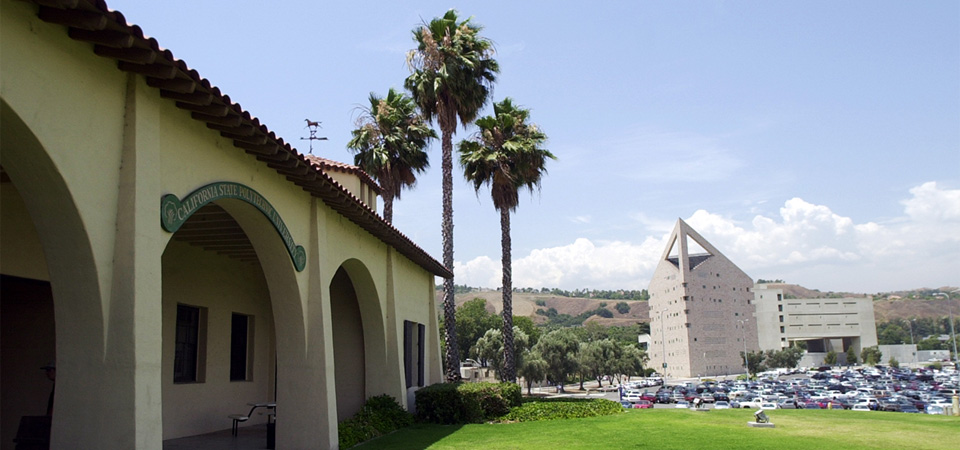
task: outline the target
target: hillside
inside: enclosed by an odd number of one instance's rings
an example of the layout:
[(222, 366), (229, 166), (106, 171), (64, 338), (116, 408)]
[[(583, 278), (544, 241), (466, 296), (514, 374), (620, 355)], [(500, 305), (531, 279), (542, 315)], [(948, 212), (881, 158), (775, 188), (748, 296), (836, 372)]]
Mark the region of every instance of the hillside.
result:
[[(537, 324), (547, 321), (544, 316), (536, 314), (536, 310), (553, 308), (560, 314), (575, 316), (587, 311), (595, 310), (605, 303), (607, 309), (613, 313), (612, 319), (592, 315), (586, 322), (596, 322), (604, 326), (631, 325), (640, 322), (648, 322), (648, 303), (644, 301), (598, 299), (556, 296), (547, 294), (513, 293), (514, 315), (531, 317)], [(946, 316), (949, 311), (948, 307), (952, 305), (954, 315), (960, 317), (960, 293), (953, 294), (949, 302), (942, 297), (932, 296), (932, 292), (950, 292), (958, 288), (952, 287), (942, 287), (935, 289), (923, 288), (914, 290), (875, 294), (874, 299), (875, 318), (878, 323), (895, 319), (916, 318), (934, 318)], [(788, 298), (863, 297), (867, 294), (824, 292), (792, 284), (778, 283), (769, 283), (768, 289), (782, 289)], [(502, 310), (501, 292), (494, 290), (480, 290), (472, 292), (456, 294), (456, 302), (458, 306), (475, 298), (485, 298), (488, 311), (498, 313)], [(619, 301), (625, 301), (630, 307), (629, 312), (623, 315), (614, 308)], [(438, 309), (442, 301), (442, 294), (438, 291), (437, 295)], [(538, 300), (542, 302), (543, 306), (537, 305)]]
[[(584, 312), (594, 310), (600, 307), (602, 303), (606, 303), (606, 308), (613, 313), (613, 318), (605, 318), (594, 316), (586, 321), (595, 321), (604, 326), (629, 325), (648, 321), (648, 304), (644, 301), (618, 300), (562, 297), (547, 294), (513, 293), (513, 308), (515, 316), (529, 316), (538, 324), (546, 321), (545, 317), (536, 314), (537, 309), (544, 309), (555, 308), (559, 314), (565, 314), (576, 316)], [(458, 307), (467, 301), (477, 298), (484, 298), (487, 302), (488, 311), (500, 313), (502, 309), (502, 297), (500, 291), (490, 290), (485, 290), (467, 293), (457, 294), (455, 298)], [(615, 309), (615, 305), (622, 301), (630, 306), (629, 313), (621, 314)], [(437, 293), (438, 306), (442, 301), (442, 294)], [(543, 306), (537, 305), (537, 301), (542, 301)]]

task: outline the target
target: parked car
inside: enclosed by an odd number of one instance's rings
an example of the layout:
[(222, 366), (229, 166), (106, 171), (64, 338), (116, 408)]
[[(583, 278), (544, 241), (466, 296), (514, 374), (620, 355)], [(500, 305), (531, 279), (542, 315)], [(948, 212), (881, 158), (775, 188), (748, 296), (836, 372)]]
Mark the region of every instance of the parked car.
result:
[(779, 403), (779, 407), (782, 409), (795, 409), (797, 408), (797, 404), (795, 400), (793, 399), (785, 399)]
[(921, 411), (911, 404), (902, 404), (900, 408), (900, 412), (907, 413), (920, 413)]
[(675, 408), (688, 408), (690, 407), (690, 403), (689, 402), (684, 400), (681, 400), (676, 403)]
[(731, 407), (730, 403), (726, 401), (720, 400), (721, 401), (716, 401), (714, 404), (714, 409), (730, 409)]
[(857, 403), (850, 409), (853, 411), (865, 411), (869, 412), (872, 411), (867, 404), (863, 403)]
[(635, 402), (633, 407), (637, 409), (650, 409), (654, 407), (653, 403), (647, 400), (640, 400), (636, 402)]
[(777, 403), (771, 402), (764, 402), (760, 404), (760, 409), (766, 410), (775, 409), (779, 409), (779, 405)]
[(928, 404), (925, 412), (926, 414), (941, 415), (945, 415), (945, 409), (943, 405), (935, 404)]

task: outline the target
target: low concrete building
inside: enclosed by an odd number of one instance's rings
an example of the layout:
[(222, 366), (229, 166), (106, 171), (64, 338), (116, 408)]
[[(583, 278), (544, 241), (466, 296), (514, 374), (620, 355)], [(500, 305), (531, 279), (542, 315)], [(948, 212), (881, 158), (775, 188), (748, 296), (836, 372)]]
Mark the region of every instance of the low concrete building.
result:
[[(20, 416), (44, 416), (52, 385), (38, 368), (53, 360), (57, 368), (50, 448), (161, 449), (164, 440), (231, 428), (228, 414), (248, 413), (247, 402), (276, 402), (276, 448), (336, 448), (337, 423), (353, 415), (368, 397), (387, 393), (409, 408), (412, 393), (421, 386), (443, 381), (433, 280), (453, 274), (376, 214), (376, 184), (355, 168), (301, 155), (217, 88), (100, 0), (0, 1), (0, 271), (2, 334), (1, 449), (12, 448)], [(255, 416), (241, 425), (264, 424), (268, 416)]]
[(824, 355), (831, 350), (842, 355), (841, 362), (845, 361), (845, 352), (852, 347), (858, 358), (863, 347), (877, 346), (877, 339), (872, 297), (819, 298), (809, 299), (785, 298), (782, 289), (769, 288), (766, 284), (757, 284), (754, 289), (758, 330), (758, 343), (762, 350), (778, 350), (791, 346), (794, 342), (801, 341), (806, 342), (808, 354), (814, 358), (809, 361), (810, 365), (817, 364), (816, 354)]

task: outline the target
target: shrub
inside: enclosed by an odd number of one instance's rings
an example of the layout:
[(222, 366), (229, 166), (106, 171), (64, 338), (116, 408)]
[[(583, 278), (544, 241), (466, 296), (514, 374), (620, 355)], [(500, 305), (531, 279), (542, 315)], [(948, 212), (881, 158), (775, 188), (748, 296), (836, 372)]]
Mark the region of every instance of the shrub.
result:
[(537, 306), (546, 306), (546, 304), (545, 300), (541, 299), (538, 299), (534, 301)]
[(617, 402), (604, 399), (584, 399), (558, 398), (556, 399), (527, 399), (521, 406), (514, 408), (507, 414), (500, 417), (497, 421), (506, 422), (521, 422), (562, 419), (580, 418), (618, 414), (623, 412), (623, 407)]
[(518, 406), (521, 402), (521, 389), (519, 385), (512, 383), (464, 383), (458, 384), (443, 383), (432, 385), (416, 392), (416, 404), (419, 421), (441, 424), (477, 423), (504, 415), (514, 406)]
[(410, 425), (413, 423), (413, 416), (397, 403), (395, 399), (387, 395), (382, 395), (369, 398), (360, 411), (353, 417), (338, 424), (338, 436), (340, 449), (346, 449), (360, 443)]

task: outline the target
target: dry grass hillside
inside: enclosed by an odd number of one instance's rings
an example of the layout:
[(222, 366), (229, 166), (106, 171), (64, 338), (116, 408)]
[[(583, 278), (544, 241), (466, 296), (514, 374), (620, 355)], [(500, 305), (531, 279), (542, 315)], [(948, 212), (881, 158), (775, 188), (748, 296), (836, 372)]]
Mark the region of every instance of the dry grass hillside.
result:
[[(536, 323), (542, 323), (546, 321), (545, 317), (536, 314), (537, 309), (555, 308), (559, 314), (566, 314), (576, 316), (586, 311), (594, 310), (606, 302), (606, 308), (613, 313), (614, 318), (591, 317), (585, 322), (596, 322), (604, 326), (631, 325), (640, 322), (649, 322), (647, 302), (643, 301), (561, 297), (547, 294), (513, 293), (514, 315), (531, 317)], [(945, 286), (935, 289), (927, 288), (879, 294), (874, 295), (874, 304), (875, 316), (878, 323), (894, 319), (915, 318), (934, 318), (946, 316), (951, 305), (955, 316), (960, 316), (960, 293), (953, 294), (949, 302), (945, 298), (932, 296), (931, 292), (950, 292), (958, 288)], [(783, 289), (786, 296), (797, 298), (853, 297), (863, 297), (867, 294), (849, 293), (825, 292), (791, 284), (771, 283), (767, 285), (769, 289)], [(456, 295), (457, 306), (475, 298), (485, 298), (488, 311), (498, 313), (502, 310), (502, 299), (500, 291), (484, 290)], [(618, 313), (614, 306), (621, 301), (625, 301), (630, 307), (630, 311), (625, 314)], [(438, 308), (442, 308), (442, 294), (438, 291), (437, 296)], [(542, 302), (543, 306), (537, 305), (538, 300)]]
[[(545, 322), (545, 317), (536, 314), (537, 309), (544, 309), (555, 308), (559, 314), (565, 314), (576, 316), (584, 312), (594, 310), (600, 307), (602, 302), (606, 304), (606, 308), (613, 313), (613, 318), (603, 318), (596, 315), (586, 320), (590, 322), (595, 321), (604, 326), (631, 325), (640, 322), (648, 322), (648, 304), (644, 301), (573, 298), (545, 294), (513, 293), (513, 311), (515, 316), (529, 316), (537, 323)], [(502, 294), (498, 291), (486, 290), (455, 295), (457, 307), (468, 301), (477, 298), (484, 298), (487, 302), (487, 310), (491, 312), (500, 313), (502, 309)], [(614, 308), (619, 301), (625, 301), (630, 307), (629, 313), (621, 314)], [(442, 295), (437, 293), (438, 309), (442, 300)], [(537, 305), (538, 300), (543, 302), (543, 306)]]

